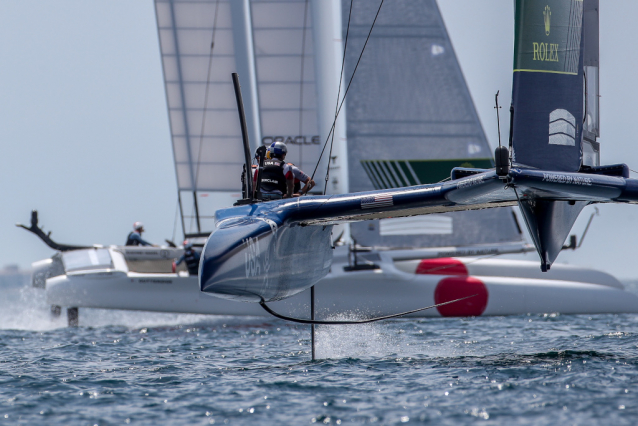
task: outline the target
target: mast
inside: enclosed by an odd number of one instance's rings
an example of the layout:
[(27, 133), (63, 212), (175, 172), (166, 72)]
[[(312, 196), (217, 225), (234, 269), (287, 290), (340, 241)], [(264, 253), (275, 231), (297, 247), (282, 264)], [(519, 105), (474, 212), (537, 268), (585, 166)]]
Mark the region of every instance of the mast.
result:
[[(343, 83), (339, 92), (339, 86), (343, 57), (341, 0), (311, 0), (312, 10), (312, 24), (315, 58), (314, 62), (316, 79), (317, 107), (320, 140), (322, 144), (327, 140), (334, 120), (338, 100), (336, 94), (341, 93), (340, 97), (343, 98), (345, 92)], [(317, 178), (322, 179), (330, 162), (330, 175), (326, 190), (327, 194), (349, 193), (346, 124), (346, 111), (345, 103), (336, 121), (332, 157), (328, 159), (329, 147), (327, 147), (318, 170)], [(349, 227), (345, 224), (343, 238), (345, 242), (350, 240)], [(335, 229), (335, 235), (341, 233)]]
[(239, 75), (240, 84), (244, 88), (242, 93), (248, 130), (249, 138), (251, 142), (251, 151), (253, 154), (261, 142), (261, 130), (259, 108), (253, 36), (251, 9), (250, 4), (250, 0), (230, 0), (236, 71)]
[[(311, 0), (313, 25), (312, 24), (315, 54), (315, 66), (319, 130), (322, 143), (327, 139), (334, 120), (339, 88), (341, 65), (343, 57), (342, 31), (341, 24), (341, 0)], [(330, 194), (348, 193), (347, 163), (346, 112), (347, 108), (343, 107), (337, 119), (335, 130), (334, 144), (330, 161), (330, 178), (326, 192)], [(322, 159), (321, 171), (326, 170), (326, 160)], [(344, 94), (344, 88), (342, 83), (341, 98)], [(330, 150), (326, 148), (326, 153)]]

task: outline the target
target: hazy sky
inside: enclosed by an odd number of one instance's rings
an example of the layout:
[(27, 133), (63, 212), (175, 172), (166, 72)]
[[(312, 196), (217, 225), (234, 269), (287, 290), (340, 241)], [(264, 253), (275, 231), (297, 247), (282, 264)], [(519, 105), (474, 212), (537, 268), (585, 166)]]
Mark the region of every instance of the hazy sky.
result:
[[(2, 206), (0, 210), (0, 266), (14, 262), (26, 268), (34, 261), (50, 256), (53, 252), (32, 235), (13, 226), (17, 222), (28, 223), (31, 209), (39, 209), (41, 222), (58, 242), (80, 244), (123, 244), (134, 220), (144, 221), (149, 241), (158, 242), (173, 238), (176, 209), (176, 190), (171, 146), (153, 4), (152, 0), (37, 0), (1, 0), (0, 9), (0, 171)], [(511, 97), (513, 29), (513, 0), (439, 0), (439, 4), (484, 128), (492, 147), (498, 144), (493, 98), (498, 89), (505, 113)], [(635, 101), (638, 97), (638, 51), (634, 46), (638, 33), (634, 20), (638, 12), (638, 1), (601, 1), (601, 128), (602, 164), (624, 162), (638, 171), (638, 152), (634, 149)], [(636, 253), (638, 206), (599, 205), (601, 215), (596, 218), (581, 250), (562, 253), (557, 260), (606, 270), (621, 278), (638, 278), (638, 272), (630, 261)], [(593, 208), (587, 207), (573, 230), (581, 233)], [(507, 113), (502, 123), (502, 137), (508, 138)], [(526, 258), (537, 260), (536, 254), (527, 254)], [(181, 237), (181, 227), (177, 228), (177, 238)]]

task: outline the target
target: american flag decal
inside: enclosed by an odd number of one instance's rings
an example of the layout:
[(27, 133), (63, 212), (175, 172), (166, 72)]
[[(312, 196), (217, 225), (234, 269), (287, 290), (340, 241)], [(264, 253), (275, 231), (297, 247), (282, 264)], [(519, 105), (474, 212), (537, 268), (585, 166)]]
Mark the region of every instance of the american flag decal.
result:
[(393, 199), (392, 194), (382, 194), (380, 195), (370, 196), (361, 199), (361, 208), (363, 209), (385, 207), (393, 205)]

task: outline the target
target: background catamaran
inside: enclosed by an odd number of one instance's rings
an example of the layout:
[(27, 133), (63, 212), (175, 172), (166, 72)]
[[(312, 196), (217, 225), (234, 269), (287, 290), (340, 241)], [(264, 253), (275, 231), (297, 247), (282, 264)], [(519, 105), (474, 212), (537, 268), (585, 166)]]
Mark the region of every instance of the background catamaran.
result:
[[(241, 190), (239, 175), (244, 159), (230, 72), (240, 72), (252, 148), (280, 139), (288, 144), (290, 160), (308, 172), (315, 167), (323, 142), (327, 139), (334, 114), (343, 50), (341, 35), (346, 33), (350, 2), (330, 1), (207, 1), (197, 2), (155, 0), (184, 234), (190, 239), (205, 239), (214, 228), (214, 211), (233, 202)], [(353, 223), (333, 233), (352, 243), (335, 248), (329, 273), (315, 288), (318, 313), (353, 310), (383, 314), (413, 309), (453, 298), (470, 290), (479, 291), (481, 296), (418, 315), (495, 315), (558, 311), (565, 313), (637, 312), (638, 299), (622, 290), (622, 285), (608, 273), (556, 264), (549, 274), (541, 274), (536, 262), (496, 259), (495, 255), (529, 250), (512, 209), (505, 208)], [(491, 153), (435, 1), (411, 1), (385, 4), (363, 55), (346, 104), (337, 121), (327, 193), (386, 189), (440, 182), (454, 166), (492, 168)], [(60, 306), (244, 315), (264, 315), (257, 305), (218, 300), (200, 293), (196, 278), (170, 272), (171, 259), (180, 255), (180, 249), (111, 247), (69, 251), (35, 265), (36, 282), (46, 287), (49, 303)], [(345, 77), (352, 74), (378, 7), (370, 2), (354, 3), (345, 60)], [(273, 306), (287, 313), (307, 313), (309, 298), (307, 291)], [(317, 167), (319, 189), (324, 185), (327, 155)]]

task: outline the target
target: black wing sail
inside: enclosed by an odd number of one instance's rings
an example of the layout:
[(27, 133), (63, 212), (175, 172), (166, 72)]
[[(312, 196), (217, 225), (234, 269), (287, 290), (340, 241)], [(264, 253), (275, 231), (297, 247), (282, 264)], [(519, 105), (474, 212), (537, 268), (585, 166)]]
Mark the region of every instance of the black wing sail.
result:
[(584, 77), (583, 72), (583, 0), (516, 0), (513, 91), (512, 96), (514, 113), (513, 120), (513, 159), (516, 164), (527, 167), (548, 170), (575, 172), (579, 170), (582, 162), (583, 96)]

